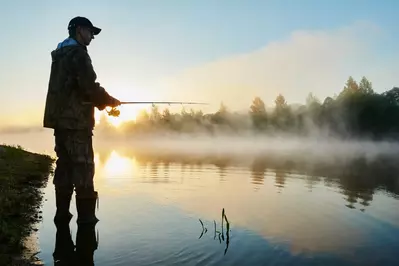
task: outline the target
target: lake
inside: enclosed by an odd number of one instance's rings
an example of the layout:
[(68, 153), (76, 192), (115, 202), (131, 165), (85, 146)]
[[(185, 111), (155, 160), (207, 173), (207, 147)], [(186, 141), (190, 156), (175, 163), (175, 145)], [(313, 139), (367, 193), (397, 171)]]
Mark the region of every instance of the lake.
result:
[[(351, 148), (351, 143), (312, 142), (307, 144), (297, 140), (291, 144), (289, 140), (255, 142), (248, 138), (245, 144), (230, 139), (184, 140), (185, 145), (179, 145), (176, 139), (161, 143), (154, 140), (149, 147), (140, 142), (101, 140), (95, 138), (95, 157), (96, 167), (95, 186), (99, 193), (98, 222), (94, 232), (84, 235), (83, 243), (88, 256), (93, 258), (95, 265), (334, 265), (399, 265), (397, 253), (399, 249), (399, 169), (396, 144), (357, 144)], [(52, 221), (55, 209), (54, 190), (51, 176), (48, 185), (44, 190), (43, 221), (38, 226), (37, 241), (38, 257), (47, 265), (52, 265), (57, 231)], [(0, 143), (20, 144), (30, 150), (52, 154), (53, 139), (50, 133), (2, 134)], [(76, 245), (77, 220), (74, 197), (70, 207), (74, 216), (70, 223), (71, 234), (61, 232), (60, 252), (66, 252), (66, 241), (73, 241)], [(90, 250), (90, 244), (98, 242), (96, 250)], [(223, 210), (227, 219), (222, 219)]]

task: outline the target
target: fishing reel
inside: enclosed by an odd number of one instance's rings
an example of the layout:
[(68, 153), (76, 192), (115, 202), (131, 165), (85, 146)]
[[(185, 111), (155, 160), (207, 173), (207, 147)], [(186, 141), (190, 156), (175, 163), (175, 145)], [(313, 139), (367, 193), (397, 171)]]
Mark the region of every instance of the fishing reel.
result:
[(109, 116), (118, 117), (119, 117), (120, 113), (120, 109), (119, 111), (116, 107), (112, 107), (109, 111), (106, 109), (106, 113), (107, 112)]

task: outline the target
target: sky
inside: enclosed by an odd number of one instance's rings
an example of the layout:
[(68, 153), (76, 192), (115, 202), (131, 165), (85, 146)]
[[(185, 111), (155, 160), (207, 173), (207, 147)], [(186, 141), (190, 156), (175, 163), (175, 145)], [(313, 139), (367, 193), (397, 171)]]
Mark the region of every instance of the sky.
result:
[[(51, 52), (57, 44), (67, 37), (67, 25), (70, 19), (77, 15), (86, 17), (103, 30), (88, 47), (99, 81), (108, 92), (123, 101), (204, 101), (210, 103), (209, 108), (218, 108), (221, 101), (233, 110), (247, 110), (255, 96), (259, 96), (270, 106), (278, 94), (282, 93), (289, 103), (303, 103), (310, 91), (322, 100), (339, 92), (351, 74), (357, 81), (364, 75), (372, 82), (376, 91), (381, 92), (398, 85), (399, 61), (398, 45), (399, 1), (340, 0), (332, 1), (289, 0), (261, 1), (208, 0), (194, 1), (173, 0), (165, 1), (157, 0), (82, 1), (70, 0), (66, 2), (15, 0), (3, 2), (0, 12), (0, 22), (3, 26), (0, 47), (0, 104), (4, 109), (0, 118), (0, 126), (25, 125), (41, 126), (51, 63)], [(123, 106), (120, 111), (129, 113), (129, 107)]]

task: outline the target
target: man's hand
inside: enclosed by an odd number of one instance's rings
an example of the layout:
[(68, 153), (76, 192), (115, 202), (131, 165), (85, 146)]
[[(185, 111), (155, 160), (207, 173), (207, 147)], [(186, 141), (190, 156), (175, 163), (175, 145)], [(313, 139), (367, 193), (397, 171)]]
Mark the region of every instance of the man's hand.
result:
[(116, 107), (122, 104), (121, 103), (118, 99), (117, 99), (113, 97), (112, 96), (110, 102), (109, 106), (112, 107)]
[(121, 103), (118, 99), (117, 99), (111, 96), (109, 96), (108, 103), (99, 105), (96, 107), (101, 111), (103, 110), (107, 107), (116, 107), (122, 104)]
[(106, 105), (101, 105), (97, 106), (98, 110), (103, 111), (106, 107)]

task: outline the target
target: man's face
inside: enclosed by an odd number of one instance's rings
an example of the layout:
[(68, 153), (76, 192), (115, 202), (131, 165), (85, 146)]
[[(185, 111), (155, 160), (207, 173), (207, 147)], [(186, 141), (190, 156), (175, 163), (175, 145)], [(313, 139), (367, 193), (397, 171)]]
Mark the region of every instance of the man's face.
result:
[(94, 35), (91, 29), (87, 27), (79, 27), (77, 30), (77, 34), (79, 34), (80, 35), (83, 42), (87, 47), (89, 45), (92, 39), (94, 39)]

